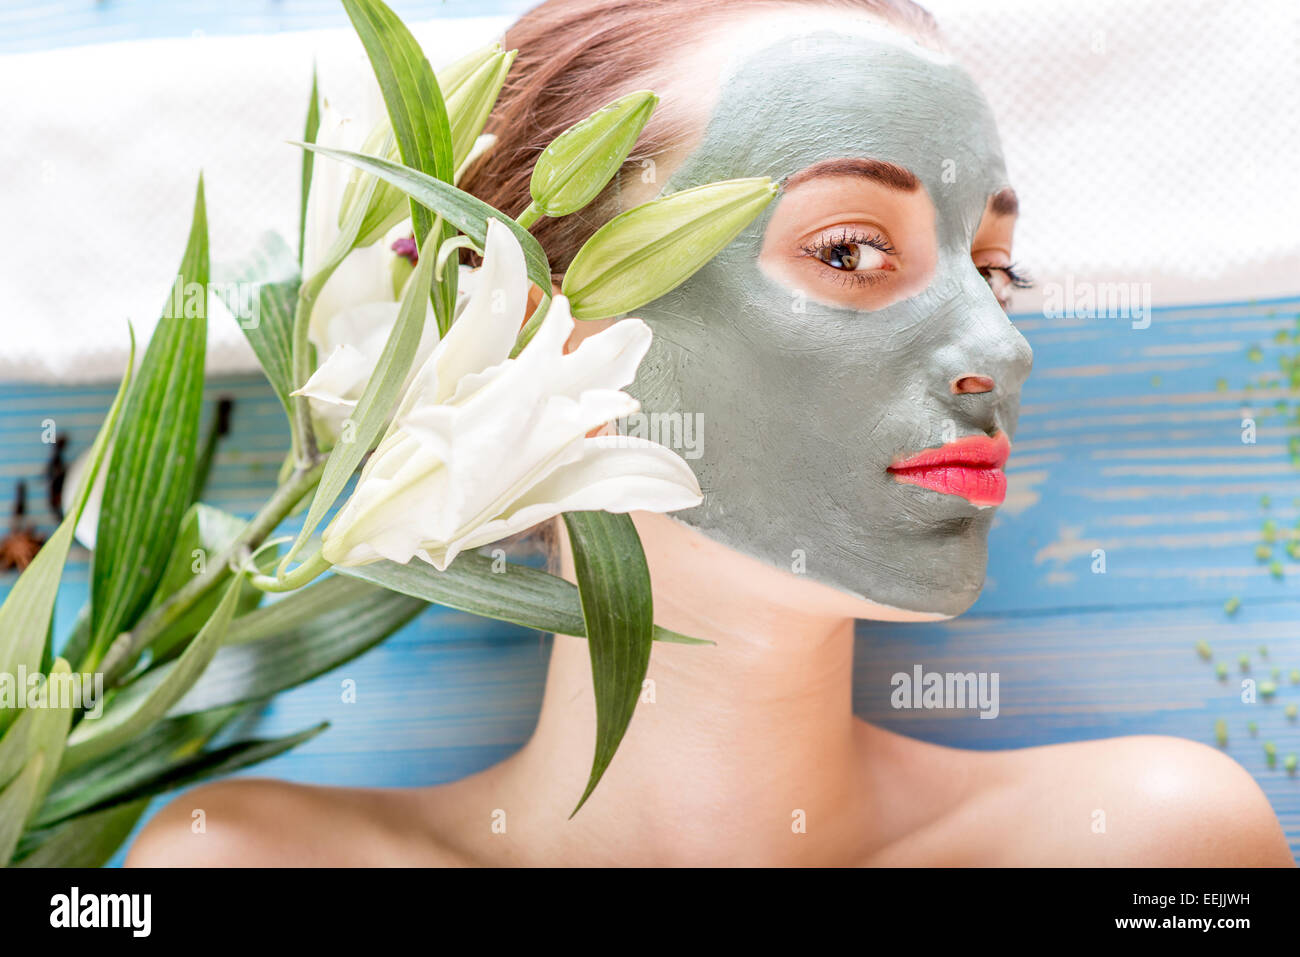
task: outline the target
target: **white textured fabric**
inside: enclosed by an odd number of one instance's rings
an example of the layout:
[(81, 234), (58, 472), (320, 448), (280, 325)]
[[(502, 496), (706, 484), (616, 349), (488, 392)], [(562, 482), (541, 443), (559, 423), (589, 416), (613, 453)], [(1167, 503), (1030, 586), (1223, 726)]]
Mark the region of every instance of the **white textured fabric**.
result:
[(1300, 188), (1295, 171), (1300, 131), (1300, 4), (1292, 0), (991, 0), (920, 0), (937, 18), (957, 59), (971, 72), (995, 110), (1012, 181), (1022, 200), (1015, 254), (1039, 283), (1035, 290), (1015, 296), (1014, 310), (1039, 311), (1044, 290), (1052, 283), (1149, 283), (1153, 305), (1292, 295), (1300, 291)]
[[(1039, 291), (1019, 294), (1016, 310), (1036, 310), (1043, 287), (1051, 283), (1149, 283), (1154, 305), (1292, 294), (1300, 284), (1300, 198), (1294, 168), (1300, 147), (1300, 5), (1290, 0), (1072, 0), (1064, 4), (1036, 0), (930, 0), (950, 45), (984, 89), (997, 115), (1011, 175), (1023, 203), (1015, 257), (1039, 280)], [(0, 159), (0, 380), (72, 382), (115, 379), (125, 363), (125, 316), (131, 318), (142, 343), (156, 321), (183, 249), (196, 174), (205, 171), (214, 260), (236, 258), (268, 227), (292, 237), (297, 225), (298, 151), (283, 141), (299, 137), (314, 58), (324, 94), (346, 109), (369, 69), (350, 30), (264, 36), (154, 40), (0, 57), (0, 113), (6, 120)], [(436, 66), (501, 33), (506, 18), (417, 23), (412, 28)], [(215, 375), (257, 368), (236, 324), (213, 318), (208, 367)]]
[[(161, 312), (184, 250), (198, 173), (204, 174), (213, 264), (240, 259), (268, 229), (297, 242), (301, 150), (285, 141), (301, 139), (314, 61), (322, 95), (351, 116), (361, 111), (368, 84), (377, 92), (364, 51), (351, 29), (258, 36), (198, 37), (137, 41), (0, 57), (0, 114), (5, 121), (0, 143), (0, 357), (0, 381), (75, 382), (117, 380), (128, 356), (126, 318), (130, 317), (141, 352)], [(435, 68), (500, 37), (508, 17), (435, 20), (410, 26)], [(209, 317), (209, 375), (257, 370), (257, 362), (234, 318), (218, 313)]]

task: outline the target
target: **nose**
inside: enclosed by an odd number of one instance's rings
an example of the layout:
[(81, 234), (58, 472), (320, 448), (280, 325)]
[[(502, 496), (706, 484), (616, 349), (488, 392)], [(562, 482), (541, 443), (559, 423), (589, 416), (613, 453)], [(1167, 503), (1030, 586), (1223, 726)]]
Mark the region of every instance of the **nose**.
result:
[(982, 277), (973, 267), (962, 277), (955, 293), (937, 313), (946, 341), (935, 353), (939, 373), (932, 387), (952, 402), (955, 398), (959, 407), (981, 427), (991, 424), (993, 419), (1016, 405), (1021, 387), (1032, 365), (1032, 352), (1026, 340), (1011, 322)]
[(951, 391), (955, 394), (980, 394), (994, 391), (996, 384), (992, 377), (984, 375), (966, 375), (954, 380), (951, 384)]

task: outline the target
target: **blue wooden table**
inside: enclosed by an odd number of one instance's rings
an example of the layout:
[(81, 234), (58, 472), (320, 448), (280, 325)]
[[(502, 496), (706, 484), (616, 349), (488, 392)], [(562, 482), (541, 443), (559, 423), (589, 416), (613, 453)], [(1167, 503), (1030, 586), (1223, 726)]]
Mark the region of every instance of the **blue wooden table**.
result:
[[(1300, 751), (1300, 728), (1283, 713), (1300, 695), (1288, 672), (1300, 663), (1300, 566), (1277, 544), (1283, 579), (1255, 556), (1265, 519), (1276, 521), (1280, 543), (1296, 534), (1300, 480), (1287, 446), (1298, 427), (1275, 404), (1294, 397), (1280, 386), (1278, 358), (1293, 355), (1300, 300), (1156, 310), (1150, 329), (1139, 330), (1120, 320), (1017, 320), (1035, 349), (1035, 369), (1025, 390), (1021, 428), (1008, 470), (1011, 493), (992, 533), (988, 586), (973, 610), (954, 622), (930, 625), (862, 624), (859, 629), (854, 699), (858, 713), (902, 733), (966, 748), (1002, 748), (1135, 733), (1172, 734), (1212, 743), (1216, 719), (1227, 721), (1230, 753), (1258, 778), (1282, 821), (1294, 849), (1300, 849), (1300, 780), (1281, 769), (1284, 755)], [(286, 733), (327, 718), (333, 727), (307, 745), (258, 769), (258, 773), (323, 784), (406, 786), (453, 780), (496, 762), (523, 744), (535, 723), (550, 642), (535, 633), (431, 607), (418, 620), (355, 662), (280, 697), (259, 719), (258, 732)], [(234, 396), (233, 430), (217, 457), (207, 499), (226, 510), (249, 515), (271, 489), (287, 436), (282, 410), (259, 377), (211, 383), (207, 397)], [(111, 398), (112, 388), (0, 387), (0, 514), (7, 514), (16, 478), (38, 478), (48, 449), (39, 439), (44, 420), (52, 417), (77, 452), (88, 446)], [(986, 671), (1000, 674), (1000, 717), (981, 721), (974, 712), (892, 710), (890, 676), (917, 664), (934, 671)], [(87, 596), (87, 553), (76, 548), (60, 594), (56, 619), (64, 631)], [(1238, 656), (1245, 653), (1256, 680), (1282, 668), (1278, 694), (1269, 702), (1241, 704)], [(1194, 648), (1202, 639), (1231, 670), (1221, 681)], [(53, 526), (35, 483), (32, 514), (45, 531)], [(1256, 420), (1256, 443), (1242, 443), (1242, 417)], [(356, 681), (357, 703), (342, 703), (342, 680)], [(1278, 767), (1266, 764), (1263, 742), (1276, 742)], [(1223, 606), (1234, 595), (1242, 604), (1231, 617)]]

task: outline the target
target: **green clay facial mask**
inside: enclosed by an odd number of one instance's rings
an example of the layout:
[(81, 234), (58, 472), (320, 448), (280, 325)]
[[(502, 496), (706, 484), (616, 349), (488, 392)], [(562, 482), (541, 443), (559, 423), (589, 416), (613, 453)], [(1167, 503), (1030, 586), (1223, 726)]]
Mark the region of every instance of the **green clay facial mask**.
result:
[[(932, 204), (937, 260), (928, 284), (908, 297), (873, 310), (826, 304), (774, 278), (759, 265), (766, 231), (781, 197), (724, 251), (675, 291), (636, 312), (656, 334), (633, 391), (647, 413), (695, 415), (705, 428), (692, 464), (705, 494), (702, 505), (675, 515), (724, 545), (856, 596), (904, 610), (955, 615), (971, 605), (983, 584), (993, 507), (978, 506), (962, 496), (902, 482), (887, 470), (901, 460), (964, 438), (1014, 433), (1021, 385), (1030, 370), (1031, 354), (971, 259), (971, 242), (991, 195), (1009, 185), (991, 112), (963, 70), (885, 29), (843, 32), (819, 29), (739, 58), (728, 71), (700, 143), (664, 188), (665, 193), (732, 177), (766, 175), (780, 181), (824, 159), (865, 158), (896, 164), (913, 173)], [(954, 394), (953, 382), (976, 374), (995, 380), (991, 392)]]

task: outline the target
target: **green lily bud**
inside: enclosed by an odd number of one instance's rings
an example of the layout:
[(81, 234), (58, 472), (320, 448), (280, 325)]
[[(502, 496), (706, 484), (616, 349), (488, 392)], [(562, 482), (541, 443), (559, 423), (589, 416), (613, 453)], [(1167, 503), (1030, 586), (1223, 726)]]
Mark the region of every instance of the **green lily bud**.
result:
[(680, 285), (724, 248), (769, 204), (779, 188), (768, 176), (711, 183), (658, 198), (619, 215), (596, 232), (576, 254), (562, 282), (562, 292), (569, 300), (572, 316), (581, 319), (600, 319), (624, 314), (663, 295)]
[[(453, 154), (457, 164), (469, 154), (495, 103), (517, 51), (502, 52), (499, 44), (493, 44), (474, 52), (450, 65), (437, 78), (446, 102), (452, 137)], [(374, 243), (406, 216), (409, 208), (406, 194), (389, 184), (354, 168), (340, 204), (339, 223), (340, 229), (356, 211), (355, 206), (368, 198), (368, 203), (354, 246), (360, 248)], [(401, 163), (400, 152), (389, 120), (385, 117), (369, 134), (359, 152), (368, 155), (379, 155), (395, 163)]]
[(468, 157), (494, 106), (518, 51), (514, 50), (504, 53), (498, 48), (463, 80), (444, 92), (450, 128), (455, 169), (459, 169), (464, 160)]
[(438, 71), (436, 77), (440, 90), (445, 100), (488, 60), (501, 53), (501, 44), (494, 42), (471, 52)]
[(530, 183), (532, 201), (541, 213), (553, 217), (568, 215), (584, 207), (595, 198), (619, 170), (658, 103), (658, 96), (650, 91), (637, 91), (614, 101), (568, 129), (548, 145), (535, 164)]
[[(371, 245), (406, 216), (408, 207), (406, 195), (394, 187), (354, 168), (347, 184), (339, 209), (339, 228), (343, 229), (351, 216), (355, 214), (357, 204), (367, 201), (367, 207), (354, 246), (358, 248)], [(380, 155), (394, 162), (400, 162), (400, 153), (390, 124), (386, 118), (375, 126), (359, 151), (367, 155)]]

